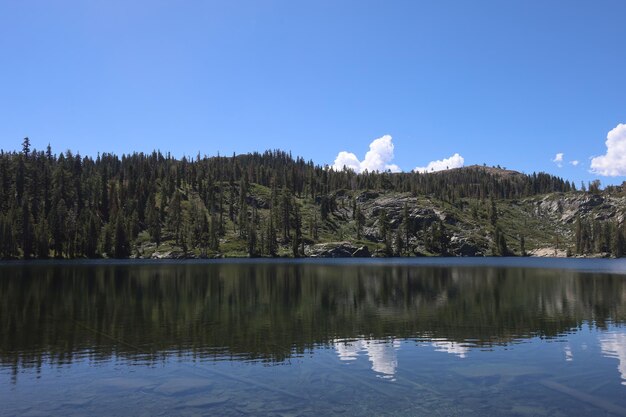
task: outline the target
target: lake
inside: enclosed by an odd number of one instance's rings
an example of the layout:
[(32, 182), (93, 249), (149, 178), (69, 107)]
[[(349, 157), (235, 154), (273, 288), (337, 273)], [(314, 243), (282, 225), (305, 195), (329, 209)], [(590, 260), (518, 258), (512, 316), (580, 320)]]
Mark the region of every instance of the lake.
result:
[(573, 259), (435, 259), (288, 260), (0, 262), (0, 416), (153, 416), (157, 415), (282, 416), (356, 415), (431, 416), (626, 416), (626, 260)]

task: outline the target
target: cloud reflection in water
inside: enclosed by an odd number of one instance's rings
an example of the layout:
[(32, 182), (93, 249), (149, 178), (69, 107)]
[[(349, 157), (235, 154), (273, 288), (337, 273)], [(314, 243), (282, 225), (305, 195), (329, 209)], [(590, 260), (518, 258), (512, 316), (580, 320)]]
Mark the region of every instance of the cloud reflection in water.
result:
[(606, 357), (615, 358), (619, 360), (618, 369), (622, 379), (622, 385), (626, 385), (626, 333), (619, 333), (613, 332), (602, 336), (599, 338), (601, 350)]

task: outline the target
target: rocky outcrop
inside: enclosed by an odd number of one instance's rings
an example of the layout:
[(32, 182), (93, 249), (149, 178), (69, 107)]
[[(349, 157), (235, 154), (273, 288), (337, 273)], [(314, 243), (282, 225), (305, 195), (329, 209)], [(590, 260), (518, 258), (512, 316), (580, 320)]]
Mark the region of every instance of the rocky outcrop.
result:
[(362, 257), (370, 257), (371, 255), (367, 246), (357, 247), (348, 242), (330, 242), (328, 243), (318, 244), (307, 246), (305, 249), (305, 255), (309, 257), (317, 258), (339, 258)]
[(623, 218), (622, 210), (626, 205), (625, 197), (618, 197), (607, 195), (581, 193), (564, 195), (554, 194), (542, 198), (534, 203), (534, 210), (536, 215), (548, 215), (564, 223), (573, 223), (578, 216), (600, 221), (616, 219), (621, 222)]
[(363, 230), (364, 237), (369, 240), (375, 241), (379, 241), (383, 238), (379, 234), (379, 217), (382, 210), (385, 210), (391, 229), (395, 230), (401, 226), (404, 212), (405, 205), (408, 207), (410, 227), (414, 230), (422, 230), (430, 226), (435, 222), (439, 221), (443, 221), (449, 224), (455, 224), (457, 221), (451, 213), (445, 213), (436, 211), (434, 207), (406, 194), (402, 195), (382, 195), (372, 192), (363, 193), (356, 198), (366, 219), (372, 220)]
[(258, 209), (269, 209), (270, 206), (268, 202), (264, 199), (258, 196), (253, 195), (250, 195), (246, 196), (246, 204), (249, 206), (254, 207)]
[(483, 247), (476, 242), (474, 242), (467, 238), (454, 235), (450, 241), (450, 248), (451, 252), (454, 256), (469, 257), (486, 256), (487, 248)]
[(528, 252), (528, 256), (537, 257), (557, 257), (562, 258), (567, 257), (567, 253), (565, 250), (561, 250), (553, 248), (538, 248)]
[(151, 255), (150, 259), (186, 259), (189, 257), (181, 250), (167, 250), (169, 251), (160, 252), (156, 251)]
[[(495, 247), (493, 240), (494, 228), (491, 218), (492, 204), (490, 200), (459, 198), (439, 200), (436, 196), (386, 192), (382, 190), (358, 192), (339, 190), (331, 194), (332, 203), (328, 220), (315, 219), (321, 232), (315, 241), (306, 235), (304, 256), (319, 258), (361, 258), (390, 256), (389, 249), (392, 253), (413, 256), (453, 256), (470, 257), (491, 256)], [(599, 223), (623, 224), (626, 217), (626, 195), (620, 192), (595, 194), (583, 192), (567, 192), (516, 199), (496, 200), (498, 225), (506, 240), (509, 254), (519, 256), (523, 251), (530, 256), (563, 256), (574, 253), (575, 243), (574, 223), (578, 217), (590, 224)], [(171, 244), (172, 236), (163, 236), (167, 243), (158, 247), (153, 243), (145, 242), (137, 246), (134, 257), (149, 259), (180, 259), (194, 256), (198, 250), (185, 254), (180, 246)], [(220, 247), (231, 248), (224, 256), (245, 256), (246, 247), (228, 244), (228, 236), (220, 242)], [(269, 208), (268, 196), (247, 196), (247, 204), (260, 210)], [(379, 249), (386, 237), (380, 235), (380, 214), (384, 210), (389, 224), (387, 250)], [(281, 256), (290, 256), (290, 240), (278, 240)], [(364, 219), (358, 231), (354, 215), (357, 206)], [(360, 246), (351, 242), (362, 239), (373, 243), (368, 246)], [(319, 207), (313, 206), (305, 211), (310, 216)], [(408, 230), (406, 234), (404, 215), (408, 212)], [(240, 243), (241, 239), (236, 238), (230, 243)], [(524, 249), (521, 244), (523, 237), (525, 242)], [(554, 247), (560, 248), (555, 255)], [(305, 220), (306, 226), (313, 223)]]

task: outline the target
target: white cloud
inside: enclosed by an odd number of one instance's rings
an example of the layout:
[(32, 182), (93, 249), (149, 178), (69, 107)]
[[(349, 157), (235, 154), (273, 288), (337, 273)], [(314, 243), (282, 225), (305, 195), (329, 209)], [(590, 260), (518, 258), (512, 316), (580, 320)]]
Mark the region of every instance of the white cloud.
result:
[(608, 177), (616, 177), (622, 175), (626, 175), (626, 124), (620, 123), (606, 135), (606, 154), (591, 158), (591, 171), (595, 174), (604, 175)]
[(343, 170), (344, 166), (353, 170), (358, 173), (362, 172), (366, 170), (370, 171), (385, 171), (390, 170), (393, 172), (399, 172), (402, 170), (395, 164), (391, 164), (394, 157), (394, 146), (391, 135), (385, 135), (380, 138), (376, 139), (370, 143), (368, 152), (367, 152), (363, 161), (359, 161), (358, 157), (353, 153), (345, 151), (339, 152), (335, 160), (332, 168), (337, 171)]
[(421, 173), (428, 172), (440, 171), (455, 168), (464, 167), (464, 158), (457, 153), (456, 153), (448, 158), (443, 159), (429, 162), (426, 167), (417, 167), (413, 170)]
[(563, 161), (564, 153), (557, 153), (552, 161), (553, 162), (560, 168), (563, 166)]
[(344, 166), (348, 168), (353, 170), (358, 173), (361, 169), (360, 166), (360, 162), (355, 154), (345, 151), (341, 151), (337, 156), (334, 162), (333, 168), (336, 170), (342, 170)]
[(605, 176), (626, 176), (626, 124), (619, 124), (607, 134), (607, 139), (605, 143), (607, 148), (607, 154), (591, 158), (591, 172), (597, 174)]
[(570, 164), (574, 166), (578, 166), (579, 165), (579, 161), (577, 160), (573, 160), (569, 162), (571, 163)]

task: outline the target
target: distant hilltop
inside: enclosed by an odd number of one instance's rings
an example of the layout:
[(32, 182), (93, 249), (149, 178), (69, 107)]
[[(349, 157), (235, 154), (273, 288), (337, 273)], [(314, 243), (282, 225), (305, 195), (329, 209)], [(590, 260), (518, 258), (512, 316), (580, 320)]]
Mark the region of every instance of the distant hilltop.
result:
[[(476, 165), (471, 165), (463, 167), (457, 168), (452, 169), (465, 170), (475, 170), (482, 171), (489, 174), (496, 175), (501, 175), (505, 176), (512, 175), (524, 175), (517, 171), (499, 167), (491, 167), (484, 165), (480, 165), (474, 164)], [(441, 172), (446, 172), (444, 171), (438, 171)]]

